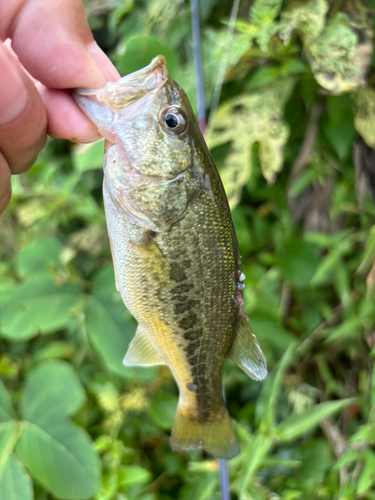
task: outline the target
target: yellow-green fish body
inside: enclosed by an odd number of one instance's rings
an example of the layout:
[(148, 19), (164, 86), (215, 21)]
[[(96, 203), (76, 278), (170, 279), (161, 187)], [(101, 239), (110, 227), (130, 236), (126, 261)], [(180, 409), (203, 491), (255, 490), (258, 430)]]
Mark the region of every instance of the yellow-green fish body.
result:
[(216, 457), (231, 458), (240, 451), (223, 401), (221, 380), (224, 359), (229, 356), (251, 377), (260, 380), (266, 375), (266, 362), (244, 312), (242, 298), (243, 280), (238, 245), (224, 189), (185, 93), (169, 78), (163, 56), (159, 56), (147, 67), (97, 91), (82, 89), (75, 94), (76, 101), (97, 126), (107, 140), (104, 167), (103, 193), (107, 224), (115, 269), (116, 285), (127, 307), (138, 322), (138, 329), (124, 360), (125, 365), (146, 365), (166, 364), (171, 370), (181, 392), (171, 438), (172, 448), (177, 449), (204, 448)]

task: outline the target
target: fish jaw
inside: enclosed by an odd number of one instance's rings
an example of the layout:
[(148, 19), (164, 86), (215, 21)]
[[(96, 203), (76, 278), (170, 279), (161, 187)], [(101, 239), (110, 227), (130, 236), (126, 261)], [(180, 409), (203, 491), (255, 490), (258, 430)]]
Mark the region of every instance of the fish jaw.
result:
[(166, 67), (166, 62), (164, 56), (156, 56), (148, 66), (138, 71), (121, 78), (115, 82), (108, 82), (104, 87), (97, 89), (78, 88), (73, 91), (73, 97), (78, 105), (97, 127), (102, 136), (111, 142), (114, 142), (115, 136), (111, 129), (116, 118), (116, 111), (121, 110), (138, 101), (150, 92), (155, 92), (164, 84), (168, 77), (168, 73)]

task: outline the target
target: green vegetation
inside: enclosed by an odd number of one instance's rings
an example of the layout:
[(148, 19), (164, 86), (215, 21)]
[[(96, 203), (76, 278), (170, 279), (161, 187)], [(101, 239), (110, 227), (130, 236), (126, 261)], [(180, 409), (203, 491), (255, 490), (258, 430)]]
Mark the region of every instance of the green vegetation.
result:
[[(229, 53), (227, 33), (232, 1), (201, 0), (202, 43), (206, 100), (211, 103), (220, 62), (229, 58), (219, 106), (206, 135), (229, 196), (246, 274), (245, 308), (268, 361), (270, 374), (262, 384), (252, 381), (229, 360), (225, 367), (225, 384), (229, 409), (243, 452), (229, 463), (233, 499), (336, 500), (375, 500), (375, 378), (372, 372), (375, 342), (375, 186), (374, 177), (375, 71), (372, 56), (372, 12), (364, 0), (328, 1), (241, 0)], [(177, 401), (176, 387), (167, 367), (131, 369), (120, 364), (137, 326), (116, 293), (101, 196), (103, 143), (81, 146), (51, 139), (30, 172), (13, 180), (13, 200), (0, 220), (0, 499), (9, 500), (93, 499), (98, 500), (219, 500), (218, 463), (199, 452), (174, 453), (167, 443)], [(182, 0), (86, 0), (91, 26), (100, 45), (108, 52), (122, 74), (141, 68), (160, 52), (166, 56), (172, 77), (185, 89), (194, 105), (195, 101), (189, 2)]]

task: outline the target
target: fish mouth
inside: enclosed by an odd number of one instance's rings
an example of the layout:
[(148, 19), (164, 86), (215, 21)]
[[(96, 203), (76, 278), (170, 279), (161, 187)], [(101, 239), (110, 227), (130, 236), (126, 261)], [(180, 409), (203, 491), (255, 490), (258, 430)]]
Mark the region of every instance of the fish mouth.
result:
[(160, 55), (153, 59), (149, 65), (114, 82), (108, 82), (102, 89), (94, 89), (80, 88), (74, 90), (73, 96), (80, 107), (86, 107), (84, 101), (87, 99), (100, 105), (104, 105), (114, 110), (128, 106), (150, 92), (159, 89), (169, 77), (164, 56)]

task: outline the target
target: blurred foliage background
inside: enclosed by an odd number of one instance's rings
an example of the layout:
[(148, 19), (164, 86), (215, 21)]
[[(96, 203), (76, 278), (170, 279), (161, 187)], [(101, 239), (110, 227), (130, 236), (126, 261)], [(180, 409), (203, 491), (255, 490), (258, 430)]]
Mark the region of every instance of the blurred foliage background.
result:
[[(227, 190), (246, 274), (245, 309), (265, 353), (271, 372), (262, 384), (250, 380), (231, 361), (224, 367), (228, 405), (243, 452), (229, 463), (232, 498), (244, 500), (375, 499), (375, 376), (373, 372), (375, 337), (375, 71), (372, 51), (374, 2), (362, 0), (241, 0), (230, 36), (231, 0), (200, 0), (205, 94), (208, 112), (217, 98), (217, 75), (222, 73), (224, 80), (218, 108), (211, 110), (207, 139)], [(13, 178), (13, 199), (0, 221), (0, 499), (9, 500), (93, 499), (98, 500), (219, 500), (218, 463), (200, 452), (173, 453), (168, 442), (177, 400), (177, 389), (167, 367), (131, 369), (120, 364), (137, 326), (116, 293), (101, 196), (103, 143), (81, 146), (51, 139), (29, 174)], [(195, 107), (195, 82), (192, 51), (190, 7), (188, 0), (86, 0), (85, 5), (94, 37), (124, 75), (147, 65), (158, 53), (166, 56), (171, 75), (186, 91)]]

